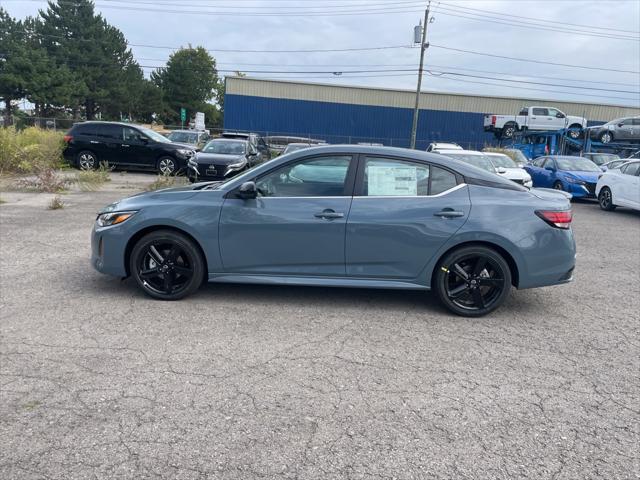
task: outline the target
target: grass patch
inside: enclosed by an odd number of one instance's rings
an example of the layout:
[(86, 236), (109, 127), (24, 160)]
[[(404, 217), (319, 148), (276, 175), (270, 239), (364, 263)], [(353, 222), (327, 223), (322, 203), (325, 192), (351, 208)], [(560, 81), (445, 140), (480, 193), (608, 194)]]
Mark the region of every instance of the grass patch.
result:
[(2, 204), (7, 203), (5, 200), (0, 197), (0, 204)]
[(153, 191), (168, 188), (186, 185), (187, 181), (185, 177), (181, 177), (168, 175), (158, 175), (155, 181), (147, 186), (146, 189), (148, 191)]
[(47, 207), (50, 210), (55, 210), (62, 209), (66, 206), (62, 199), (59, 195), (57, 195), (52, 198)]
[(101, 162), (99, 168), (96, 170), (87, 170), (78, 172), (75, 179), (82, 191), (96, 191), (105, 183), (111, 181), (110, 172), (114, 169), (105, 162)]
[(47, 168), (38, 171), (35, 177), (20, 178), (15, 184), (15, 187), (19, 190), (35, 192), (55, 193), (59, 193), (67, 189), (69, 180), (52, 168)]
[(64, 148), (63, 133), (34, 127), (18, 130), (14, 127), (0, 128), (0, 175), (11, 173), (36, 173), (43, 170), (60, 168), (63, 164), (62, 153)]

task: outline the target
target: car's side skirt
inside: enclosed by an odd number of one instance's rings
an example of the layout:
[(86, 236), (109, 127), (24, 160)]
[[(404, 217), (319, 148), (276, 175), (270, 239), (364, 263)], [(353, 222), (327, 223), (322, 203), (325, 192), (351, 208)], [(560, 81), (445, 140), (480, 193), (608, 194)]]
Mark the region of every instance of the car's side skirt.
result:
[(275, 285), (290, 285), (311, 286), (334, 287), (361, 288), (400, 289), (423, 290), (430, 290), (429, 286), (416, 283), (411, 281), (382, 279), (339, 277), (316, 277), (294, 276), (264, 275), (238, 274), (226, 273), (209, 273), (208, 277), (208, 281), (214, 283), (266, 284)]

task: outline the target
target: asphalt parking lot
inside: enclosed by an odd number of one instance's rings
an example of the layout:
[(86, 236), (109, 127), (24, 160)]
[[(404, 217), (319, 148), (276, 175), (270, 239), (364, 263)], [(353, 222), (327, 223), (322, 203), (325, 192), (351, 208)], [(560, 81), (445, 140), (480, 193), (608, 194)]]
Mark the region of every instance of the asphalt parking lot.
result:
[(112, 174), (114, 180), (99, 192), (76, 192), (65, 196), (66, 209), (47, 211), (48, 194), (4, 193), (0, 213), (0, 478), (181, 478), (417, 479), (422, 478), (485, 479), (639, 479), (640, 403), (639, 397), (640, 213), (622, 209), (608, 214), (590, 202), (574, 203), (574, 226), (579, 252), (575, 283), (564, 286), (513, 292), (505, 307), (487, 317), (473, 321), (449, 315), (432, 296), (418, 292), (208, 285), (183, 302), (163, 303), (146, 298), (129, 279), (125, 282), (93, 272), (89, 264), (89, 233), (98, 208), (153, 181), (152, 175)]

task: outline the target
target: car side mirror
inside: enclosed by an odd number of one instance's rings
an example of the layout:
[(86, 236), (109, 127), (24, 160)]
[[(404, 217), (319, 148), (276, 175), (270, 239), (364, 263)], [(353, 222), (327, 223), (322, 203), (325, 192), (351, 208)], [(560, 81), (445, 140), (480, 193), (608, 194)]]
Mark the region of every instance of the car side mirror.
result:
[(238, 197), (245, 199), (255, 199), (258, 194), (257, 188), (255, 182), (251, 181), (243, 183), (239, 188), (237, 193)]
[(499, 174), (503, 174), (507, 173), (507, 172), (506, 168), (502, 167), (498, 167), (497, 169), (497, 173)]
[(620, 123), (616, 125), (619, 127), (623, 127), (624, 125), (624, 123)]
[(140, 142), (144, 144), (148, 144), (149, 143), (149, 139), (147, 137), (141, 136), (140, 135), (139, 140)]
[(565, 115), (561, 113), (557, 113), (556, 116), (556, 118), (565, 118)]

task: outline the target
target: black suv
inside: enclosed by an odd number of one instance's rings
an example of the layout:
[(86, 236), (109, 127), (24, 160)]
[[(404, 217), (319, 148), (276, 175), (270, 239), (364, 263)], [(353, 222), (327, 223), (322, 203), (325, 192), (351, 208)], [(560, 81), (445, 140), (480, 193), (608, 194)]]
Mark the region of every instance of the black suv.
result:
[(264, 161), (271, 159), (271, 153), (269, 147), (264, 138), (260, 135), (256, 133), (246, 133), (240, 132), (226, 131), (221, 134), (221, 138), (241, 139), (249, 141), (261, 154)]
[(72, 164), (81, 169), (90, 169), (97, 168), (103, 161), (113, 166), (119, 166), (135, 169), (153, 170), (165, 175), (175, 174), (185, 169), (187, 162), (195, 153), (195, 149), (191, 146), (172, 142), (160, 134), (152, 130), (136, 125), (114, 122), (87, 121), (74, 125), (65, 136), (66, 147), (63, 153), (64, 158)]

